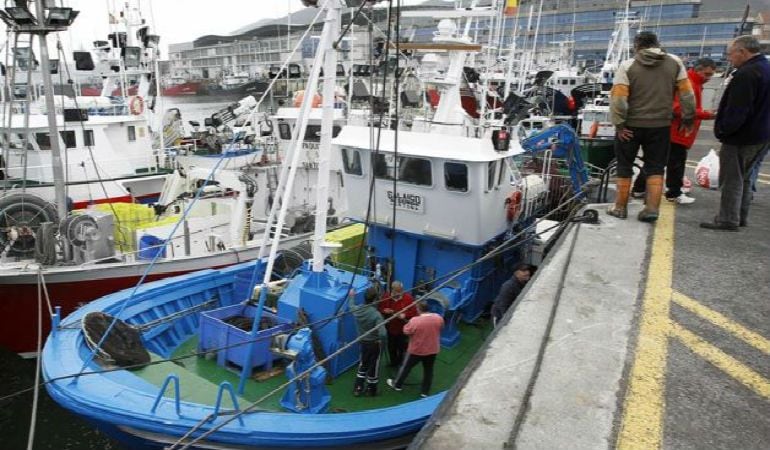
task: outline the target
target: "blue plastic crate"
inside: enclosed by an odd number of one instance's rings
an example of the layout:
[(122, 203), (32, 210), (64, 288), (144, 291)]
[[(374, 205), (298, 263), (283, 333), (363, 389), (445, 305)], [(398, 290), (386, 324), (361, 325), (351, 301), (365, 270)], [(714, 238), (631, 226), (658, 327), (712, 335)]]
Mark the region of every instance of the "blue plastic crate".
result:
[[(217, 364), (224, 367), (230, 364), (235, 365), (241, 368), (245, 366), (249, 347), (249, 341), (256, 339), (252, 353), (251, 368), (260, 367), (267, 369), (271, 368), (274, 360), (281, 358), (270, 353), (271, 336), (291, 331), (293, 327), (290, 321), (279, 317), (267, 310), (263, 310), (263, 317), (273, 320), (274, 326), (258, 332), (255, 339), (249, 333), (225, 322), (226, 319), (236, 316), (255, 318), (257, 307), (249, 305), (238, 304), (202, 312), (199, 329), (199, 351), (217, 351)], [(216, 350), (225, 347), (229, 347), (223, 350)]]

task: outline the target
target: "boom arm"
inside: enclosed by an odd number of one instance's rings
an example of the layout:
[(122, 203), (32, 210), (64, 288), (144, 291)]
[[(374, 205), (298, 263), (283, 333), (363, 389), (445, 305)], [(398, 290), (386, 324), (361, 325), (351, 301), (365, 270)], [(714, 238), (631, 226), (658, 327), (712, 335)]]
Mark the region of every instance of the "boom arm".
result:
[(585, 196), (584, 187), (588, 180), (588, 173), (583, 161), (578, 137), (575, 131), (569, 126), (562, 124), (558, 124), (535, 134), (521, 141), (521, 146), (526, 152), (534, 154), (551, 150), (554, 157), (565, 159), (568, 164), (574, 192), (581, 198)]

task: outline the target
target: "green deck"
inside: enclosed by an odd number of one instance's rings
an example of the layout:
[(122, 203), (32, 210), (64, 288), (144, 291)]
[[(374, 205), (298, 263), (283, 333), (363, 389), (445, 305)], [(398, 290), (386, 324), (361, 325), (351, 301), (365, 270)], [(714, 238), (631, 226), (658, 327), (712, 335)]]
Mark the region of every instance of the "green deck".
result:
[[(222, 381), (228, 381), (236, 388), (238, 384), (239, 372), (218, 366), (215, 360), (192, 356), (177, 363), (164, 363), (147, 367), (134, 373), (147, 381), (160, 387), (168, 374), (174, 372), (179, 378), (182, 399), (205, 404), (214, 405), (216, 399), (217, 387)], [(387, 356), (384, 352), (381, 364), (379, 395), (375, 397), (353, 397), (352, 392), (356, 369), (355, 366), (326, 386), (332, 397), (330, 412), (344, 412), (383, 408), (419, 399), (422, 369), (419, 365), (413, 369), (403, 386), (403, 391), (397, 392), (386, 386), (385, 379), (394, 377), (396, 369), (387, 366)], [(460, 324), (462, 339), (453, 349), (442, 349), (435, 362), (432, 394), (449, 389), (457, 377), (484, 341), (491, 328), (491, 324), (486, 321), (479, 321), (475, 324)], [(238, 400), (241, 406), (256, 400), (287, 381), (286, 375), (282, 373), (264, 381), (248, 380), (244, 394)], [(197, 352), (197, 336), (194, 336), (179, 347), (174, 353), (173, 357), (178, 357)], [(262, 403), (261, 407), (267, 410), (282, 411), (279, 402), (285, 390), (284, 388)], [(232, 408), (229, 396), (225, 395), (224, 407)], [(166, 396), (172, 395), (169, 387)]]

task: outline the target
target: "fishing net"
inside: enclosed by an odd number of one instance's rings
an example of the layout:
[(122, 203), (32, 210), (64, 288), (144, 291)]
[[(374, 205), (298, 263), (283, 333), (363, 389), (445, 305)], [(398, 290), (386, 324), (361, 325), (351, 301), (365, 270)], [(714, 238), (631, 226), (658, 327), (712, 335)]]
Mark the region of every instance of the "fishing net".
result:
[[(116, 365), (120, 367), (136, 366), (149, 363), (151, 358), (142, 341), (141, 334), (139, 330), (121, 320), (102, 312), (93, 312), (86, 314), (82, 322), (82, 330), (87, 344), (92, 350), (96, 349), (97, 356), (106, 363)], [(102, 339), (113, 321), (116, 322), (100, 346), (97, 345)]]

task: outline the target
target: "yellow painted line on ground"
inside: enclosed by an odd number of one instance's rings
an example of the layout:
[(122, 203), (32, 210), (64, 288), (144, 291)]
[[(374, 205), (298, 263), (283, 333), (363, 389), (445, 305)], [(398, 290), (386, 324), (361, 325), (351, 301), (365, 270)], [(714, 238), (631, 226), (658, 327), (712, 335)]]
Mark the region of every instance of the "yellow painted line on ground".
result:
[(663, 201), (660, 217), (655, 227), (652, 250), (643, 300), (639, 334), (634, 355), (635, 359), (630, 374), (628, 388), (626, 393), (617, 444), (618, 450), (651, 450), (660, 448), (662, 436), (662, 424), (664, 408), (664, 382), (670, 322), (669, 318), (673, 264), (674, 236), (674, 205)]
[(683, 327), (676, 323), (671, 323), (671, 335), (679, 340), (687, 347), (696, 354), (759, 395), (764, 398), (770, 400), (770, 381), (752, 369), (742, 363)]
[(770, 340), (717, 312), (705, 306), (691, 298), (681, 293), (674, 291), (672, 295), (672, 300), (676, 303), (713, 324), (720, 327), (755, 348), (770, 356)]

